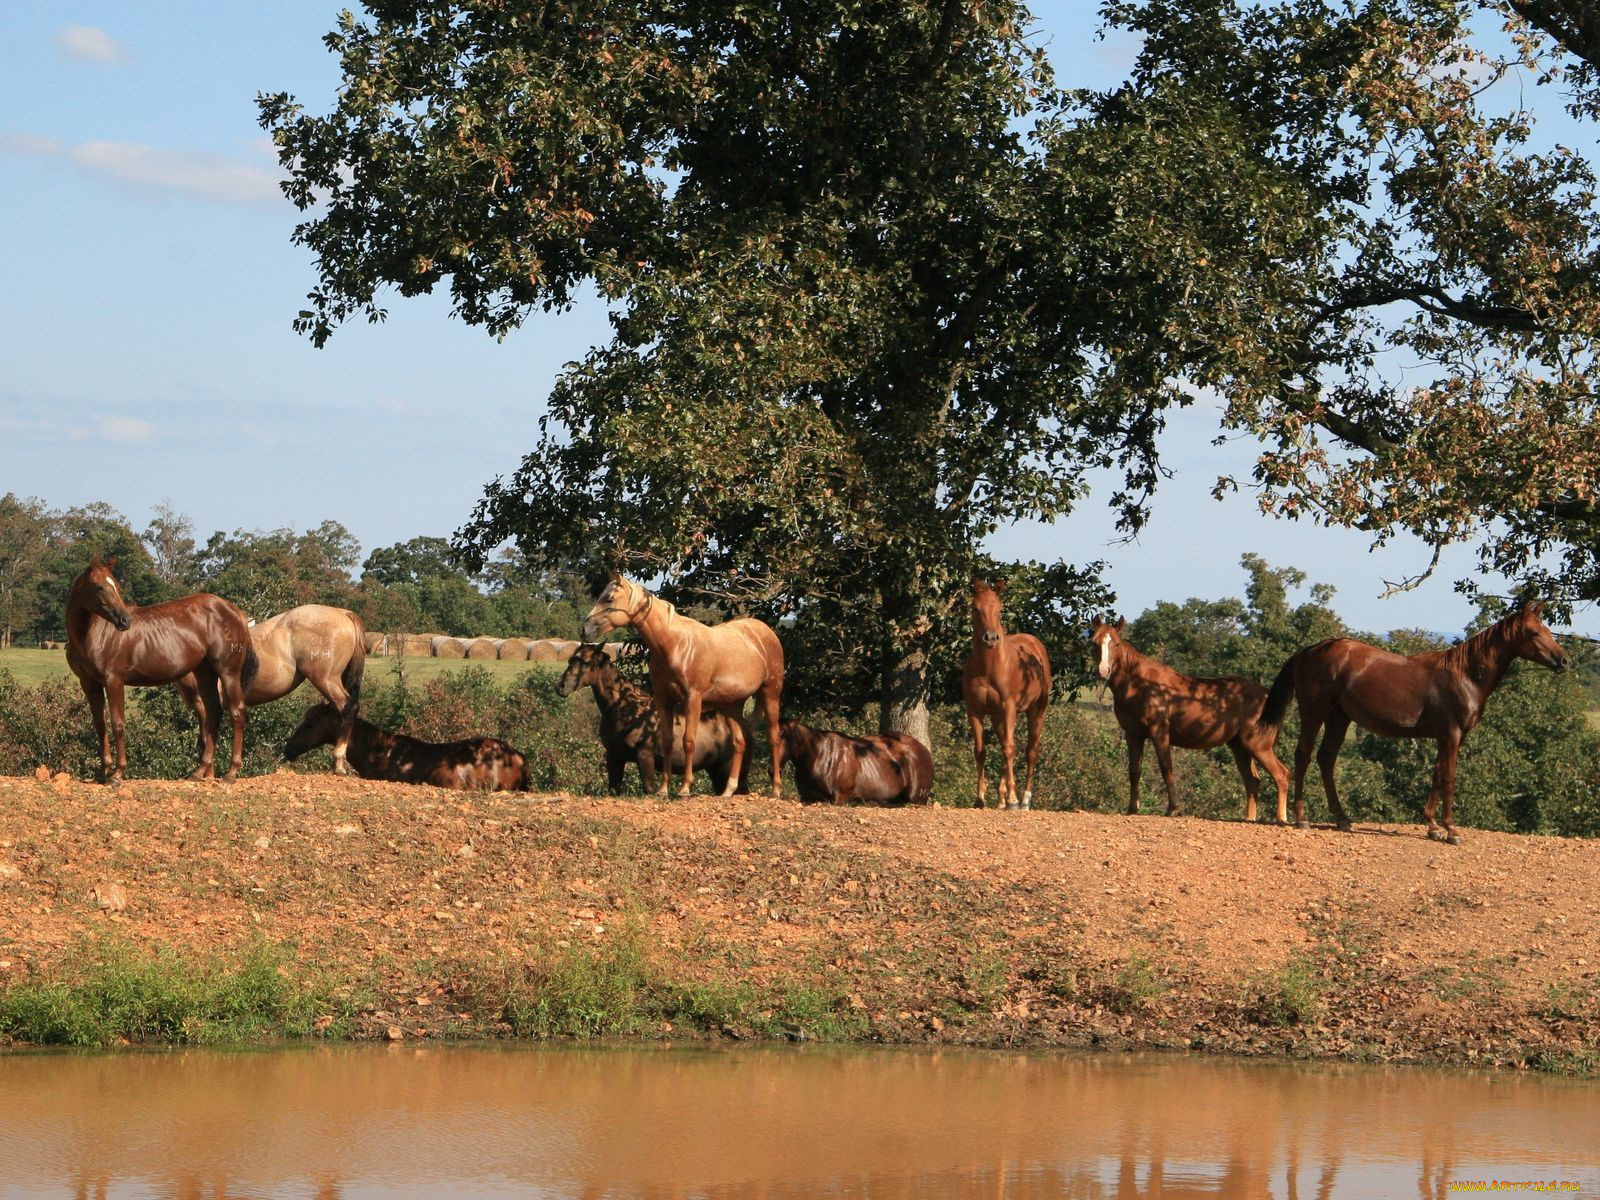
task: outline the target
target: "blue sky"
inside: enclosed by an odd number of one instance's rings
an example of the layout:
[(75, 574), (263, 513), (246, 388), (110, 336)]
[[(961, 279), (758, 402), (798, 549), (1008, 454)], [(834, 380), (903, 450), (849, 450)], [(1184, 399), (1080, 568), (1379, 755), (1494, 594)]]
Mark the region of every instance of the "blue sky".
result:
[[(0, 21), (0, 223), (5, 250), (0, 305), (0, 488), (62, 507), (106, 500), (141, 529), (162, 502), (190, 515), (201, 538), (218, 529), (309, 528), (330, 517), (345, 524), (367, 551), (421, 534), (447, 536), (469, 516), (486, 481), (513, 470), (536, 437), (536, 422), (556, 372), (607, 332), (599, 305), (535, 319), (501, 343), (451, 320), (442, 299), (394, 300), (386, 324), (346, 326), (319, 352), (289, 327), (315, 277), (309, 257), (289, 242), (297, 214), (278, 192), (276, 158), (256, 122), (255, 93), (288, 90), (314, 109), (325, 108), (339, 85), (336, 64), (321, 43), (340, 6), (311, 0), (139, 4), (10, 0)], [(1241, 593), (1240, 555), (1249, 550), (1338, 587), (1336, 607), (1359, 628), (1458, 630), (1471, 615), (1450, 584), (1475, 567), (1471, 549), (1457, 548), (1422, 588), (1381, 602), (1384, 581), (1417, 573), (1428, 555), (1410, 540), (1373, 553), (1362, 535), (1263, 518), (1248, 495), (1217, 503), (1208, 494), (1217, 474), (1249, 471), (1249, 443), (1213, 447), (1214, 414), (1194, 409), (1174, 420), (1163, 447), (1175, 476), (1162, 487), (1152, 522), (1137, 543), (1118, 544), (1101, 494), (1063, 523), (1002, 532), (993, 549), (1008, 556), (1109, 562), (1108, 579), (1130, 615), (1159, 600)], [(1132, 59), (1129, 40), (1095, 41), (1091, 5), (1065, 1), (1035, 6), (1061, 82), (1099, 86), (1115, 78)]]

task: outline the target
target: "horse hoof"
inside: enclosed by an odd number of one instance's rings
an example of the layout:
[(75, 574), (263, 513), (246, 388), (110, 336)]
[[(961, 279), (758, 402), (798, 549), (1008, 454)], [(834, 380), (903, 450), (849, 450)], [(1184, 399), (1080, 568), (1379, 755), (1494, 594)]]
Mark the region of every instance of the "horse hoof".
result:
[(1307, 820), (1301, 820), (1296, 823), (1295, 827), (1299, 830), (1309, 831), (1311, 828), (1311, 823)]
[(1348, 821), (1336, 822), (1336, 827), (1339, 831), (1348, 833), (1352, 831), (1353, 827), (1352, 823)]
[(1459, 835), (1451, 833), (1444, 839), (1447, 844), (1452, 845), (1461, 845), (1461, 839)]
[(1437, 827), (1430, 827), (1426, 832), (1429, 840), (1438, 841), (1445, 841), (1445, 836), (1444, 831)]

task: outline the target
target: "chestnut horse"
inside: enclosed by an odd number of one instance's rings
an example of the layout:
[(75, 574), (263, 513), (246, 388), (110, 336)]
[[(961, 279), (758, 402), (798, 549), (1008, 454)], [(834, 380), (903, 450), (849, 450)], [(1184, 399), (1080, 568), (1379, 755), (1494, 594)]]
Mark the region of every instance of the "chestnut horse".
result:
[[(584, 687), (592, 687), (600, 717), (599, 735), (604, 747), (608, 781), (613, 795), (621, 792), (627, 763), (636, 763), (644, 792), (654, 792), (657, 786), (657, 774), (669, 775), (672, 771), (661, 763), (654, 705), (650, 695), (623, 676), (609, 654), (598, 644), (581, 644), (571, 656), (557, 687), (559, 694), (567, 697)], [(741, 718), (721, 711), (706, 714), (696, 746), (696, 768), (707, 770), (718, 793), (727, 787), (734, 761), (740, 761), (741, 776), (736, 780), (739, 791), (747, 790), (749, 736)], [(673, 743), (681, 746), (681, 730), (674, 729)]]
[(1266, 770), (1277, 788), (1277, 823), (1287, 824), (1288, 773), (1273, 751), (1279, 729), (1260, 720), (1269, 690), (1255, 680), (1240, 676), (1192, 678), (1140, 653), (1120, 636), (1125, 620), (1111, 624), (1108, 618), (1095, 625), (1090, 640), (1098, 649), (1098, 674), (1110, 687), (1116, 719), (1128, 738), (1129, 814), (1139, 812), (1140, 765), (1146, 740), (1153, 744), (1166, 790), (1168, 815), (1180, 814), (1171, 765), (1171, 748), (1210, 750), (1226, 743), (1232, 753), (1246, 790), (1245, 821), (1256, 821), (1260, 783), (1256, 763)]
[(932, 758), (927, 748), (912, 736), (896, 733), (862, 738), (827, 730), (818, 730), (792, 720), (780, 723), (784, 760), (792, 766), (800, 799), (806, 803), (829, 802), (838, 805), (853, 799), (880, 804), (929, 804), (933, 772)]
[[(528, 790), (529, 780), (524, 756), (506, 743), (488, 736), (445, 743), (430, 743), (401, 734), (391, 734), (359, 718), (353, 724), (348, 744), (348, 760), (362, 779), (421, 784), (460, 790)], [(291, 762), (312, 748), (333, 743), (346, 729), (343, 714), (333, 705), (324, 701), (309, 709), (284, 746), (284, 757)]]
[[(998, 588), (975, 580), (972, 607), (974, 642), (963, 671), (962, 692), (973, 735), (978, 776), (976, 807), (986, 807), (985, 750), (983, 724), (987, 716), (1001, 745), (1006, 770), (998, 785), (999, 803), (1007, 809), (1030, 809), (1042, 726), (1051, 691), (1051, 669), (1046, 649), (1036, 637), (1028, 634), (1007, 635), (1003, 627)], [(1014, 771), (1016, 717), (1022, 711), (1028, 718), (1025, 789), (1018, 802)]]
[[(581, 626), (583, 642), (598, 642), (613, 630), (632, 625), (649, 651), (649, 671), (661, 761), (677, 762), (673, 747), (679, 711), (683, 713), (681, 758), (684, 773), (679, 795), (689, 795), (702, 708), (711, 707), (741, 718), (745, 700), (754, 695), (765, 717), (772, 754), (772, 796), (781, 796), (779, 710), (784, 670), (783, 647), (770, 627), (755, 618), (737, 618), (712, 627), (677, 613), (674, 606), (614, 572)], [(732, 764), (724, 795), (730, 794), (742, 775), (742, 753)], [(657, 794), (667, 795), (670, 780), (665, 773)]]
[[(1303, 801), (1303, 782), (1319, 730), (1326, 729), (1317, 758), (1330, 811), (1338, 828), (1348, 830), (1352, 824), (1339, 799), (1334, 780), (1335, 759), (1352, 722), (1380, 736), (1433, 739), (1439, 747), (1425, 810), (1428, 838), (1459, 845), (1460, 839), (1451, 819), (1458, 749), (1482, 716), (1486, 702), (1515, 658), (1523, 658), (1564, 673), (1572, 661), (1541, 620), (1542, 605), (1531, 602), (1482, 631), (1451, 648), (1404, 656), (1350, 638), (1329, 639), (1297, 652), (1284, 664), (1271, 689), (1262, 722), (1280, 723), (1292, 691), (1297, 699), (1301, 725), (1295, 758), (1295, 814), (1298, 827), (1308, 828)], [(1439, 799), (1443, 800), (1442, 827), (1435, 819)]]
[[(125, 602), (113, 573), (115, 557), (103, 564), (96, 559), (73, 583), (66, 606), (67, 659), (87, 698), (101, 746), (102, 778), (108, 783), (121, 783), (127, 764), (124, 715), (126, 686), (164, 686), (192, 674), (200, 683), (200, 761), (191, 779), (213, 778), (216, 741), (224, 706), (233, 720), (233, 741), (226, 781), (235, 781), (242, 762), (246, 694), (258, 667), (245, 616), (232, 603), (206, 592), (144, 607)], [(108, 698), (110, 711), (110, 736), (105, 711)], [(117, 743), (114, 766), (110, 741)]]
[[(306, 680), (339, 711), (343, 723), (333, 743), (333, 771), (338, 774), (348, 774), (347, 749), (357, 712), (365, 659), (365, 626), (359, 615), (347, 609), (313, 604), (299, 606), (250, 626), (250, 635), (260, 666), (244, 697), (247, 708), (278, 700)], [(196, 681), (192, 675), (176, 682), (185, 702), (198, 714), (202, 710)]]

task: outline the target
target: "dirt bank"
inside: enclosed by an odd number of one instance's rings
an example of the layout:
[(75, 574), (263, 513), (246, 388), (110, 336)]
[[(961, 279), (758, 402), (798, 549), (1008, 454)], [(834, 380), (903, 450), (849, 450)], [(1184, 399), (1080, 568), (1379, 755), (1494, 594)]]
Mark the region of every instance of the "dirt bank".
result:
[(1592, 1070), (1600, 1023), (1600, 922), (1595, 919), (1600, 843), (1470, 832), (1460, 848), (1427, 843), (1418, 827), (1365, 827), (1350, 835), (1196, 820), (1072, 813), (804, 808), (790, 801), (486, 796), (284, 773), (234, 784), (138, 783), (115, 790), (79, 782), (0, 778), (0, 990), (51, 976), (95, 937), (207, 956), (262, 942), (290, 946), (303, 969), (329, 972), (363, 995), (355, 1036), (461, 1036), (513, 1028), (483, 980), (508, 970), (613, 947), (623, 938), (675, 995), (701, 997), (637, 1032), (1117, 1047), (1149, 1046)]

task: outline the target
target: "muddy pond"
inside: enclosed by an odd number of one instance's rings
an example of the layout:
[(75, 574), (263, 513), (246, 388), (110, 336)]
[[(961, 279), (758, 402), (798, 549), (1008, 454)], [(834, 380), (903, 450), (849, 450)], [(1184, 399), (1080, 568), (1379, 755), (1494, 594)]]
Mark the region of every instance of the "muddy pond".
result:
[(1446, 1197), (1467, 1183), (1503, 1181), (1577, 1184), (1581, 1194), (1600, 1194), (1600, 1084), (1535, 1076), (1141, 1056), (1090, 1056), (982, 1051), (795, 1048), (506, 1048), (410, 1046), (237, 1051), (0, 1056), (0, 1200), (53, 1197), (353, 1200), (382, 1197), (778, 1198), (783, 1197)]

